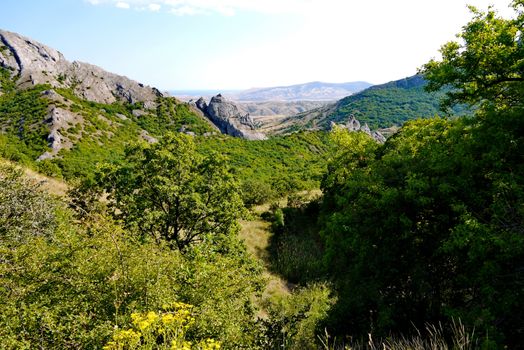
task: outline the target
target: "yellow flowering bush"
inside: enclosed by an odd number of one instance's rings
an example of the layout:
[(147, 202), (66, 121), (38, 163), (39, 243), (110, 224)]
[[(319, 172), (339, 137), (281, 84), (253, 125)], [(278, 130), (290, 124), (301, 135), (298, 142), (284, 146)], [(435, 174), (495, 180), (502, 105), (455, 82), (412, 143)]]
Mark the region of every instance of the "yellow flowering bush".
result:
[(192, 311), (194, 306), (180, 302), (176, 302), (162, 306), (163, 310), (159, 312), (135, 313), (131, 314), (132, 325), (132, 329), (118, 330), (115, 331), (111, 340), (104, 346), (104, 350), (158, 349), (185, 350), (213, 350), (221, 348), (221, 343), (212, 339), (206, 339), (195, 342), (186, 340), (186, 332), (195, 321)]

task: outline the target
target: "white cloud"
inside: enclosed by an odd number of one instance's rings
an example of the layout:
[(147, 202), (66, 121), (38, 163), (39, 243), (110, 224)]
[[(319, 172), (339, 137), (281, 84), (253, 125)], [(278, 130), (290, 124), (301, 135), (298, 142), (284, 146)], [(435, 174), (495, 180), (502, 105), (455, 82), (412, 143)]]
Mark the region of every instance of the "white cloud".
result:
[(151, 11), (156, 12), (160, 10), (161, 9), (161, 5), (154, 3), (152, 3), (148, 5), (148, 9)]
[(124, 9), (128, 9), (130, 8), (130, 4), (127, 4), (129, 3), (119, 1), (114, 5), (118, 8)]
[[(162, 7), (168, 12), (178, 15), (188, 15), (216, 13), (228, 16), (231, 16), (241, 11), (246, 11), (271, 14), (287, 14), (291, 13), (311, 15), (315, 14), (324, 13), (328, 11), (332, 13), (348, 14), (360, 12), (361, 8), (367, 8), (372, 7), (374, 12), (378, 13), (383, 12), (385, 7), (389, 7), (392, 2), (388, 0), (375, 1), (368, 3), (364, 1), (336, 0), (126, 0), (126, 2), (119, 0), (84, 0), (92, 5), (107, 4), (113, 4), (120, 8), (134, 8), (140, 10), (149, 10), (155, 12), (160, 11)], [(402, 7), (406, 5), (417, 6), (421, 4), (428, 5), (433, 5), (428, 0), (424, 1), (418, 0), (401, 0), (392, 3)], [(494, 0), (470, 0), (465, 2), (474, 4), (483, 9)], [(443, 3), (460, 3), (464, 1), (448, 0), (442, 0)], [(501, 6), (496, 6), (503, 14), (508, 7)]]
[(195, 8), (190, 6), (181, 6), (177, 7), (173, 7), (168, 11), (173, 14), (182, 16), (185, 15), (194, 15), (202, 13), (202, 12)]
[(218, 13), (227, 16), (231, 16), (241, 11), (245, 11), (274, 14), (275, 13), (310, 13), (312, 9), (316, 9), (322, 6), (329, 7), (331, 3), (338, 3), (343, 4), (344, 0), (243, 0), (129, 0), (125, 1), (115, 0), (84, 0), (92, 5), (108, 4), (112, 4), (117, 7), (122, 8), (134, 8), (140, 10), (149, 10), (154, 12), (158, 11), (162, 8), (171, 13), (179, 15), (188, 15)]

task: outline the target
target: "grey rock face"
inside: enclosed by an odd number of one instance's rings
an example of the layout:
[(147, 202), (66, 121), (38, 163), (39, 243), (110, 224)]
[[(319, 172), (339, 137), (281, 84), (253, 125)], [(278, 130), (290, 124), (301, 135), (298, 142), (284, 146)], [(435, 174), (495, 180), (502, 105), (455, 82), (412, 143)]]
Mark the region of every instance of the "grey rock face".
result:
[(365, 133), (372, 137), (376, 141), (380, 143), (384, 143), (387, 139), (377, 130), (373, 131), (372, 132), (367, 123), (362, 126), (360, 122), (352, 115), (351, 115), (348, 120), (344, 125), (338, 125), (332, 121), (330, 123), (330, 128), (333, 129), (338, 126), (345, 128), (352, 132), (356, 132), (360, 131)]
[(367, 123), (365, 123), (364, 126), (362, 126), (360, 130), (370, 135), (371, 135), (371, 131)]
[(208, 108), (207, 104), (203, 97), (201, 97), (195, 102), (195, 106), (202, 111), (206, 111), (207, 113), (207, 108)]
[(145, 141), (151, 144), (158, 142), (158, 140), (149, 134), (146, 130), (142, 130), (140, 134), (140, 137)]
[(39, 84), (49, 84), (55, 87), (63, 87), (72, 88), (77, 95), (88, 100), (101, 103), (112, 103), (118, 100), (122, 100), (131, 103), (144, 102), (145, 108), (156, 108), (155, 98), (162, 95), (157, 89), (149, 87), (127, 78), (106, 71), (99, 67), (81, 62), (70, 62), (57, 50), (15, 33), (0, 30), (0, 66), (13, 70), (13, 76), (17, 76), (17, 83), (20, 88), (28, 87)]
[[(51, 150), (46, 152), (39, 157), (38, 160), (42, 160), (55, 157), (62, 148), (71, 149), (73, 145), (70, 139), (64, 136), (61, 132), (75, 126), (76, 124), (84, 122), (82, 116), (65, 109), (56, 107), (51, 104), (45, 122), (49, 128), (49, 133), (47, 137), (48, 144)], [(53, 96), (54, 92), (46, 91), (43, 93), (47, 96)]]
[(264, 134), (256, 131), (257, 126), (249, 114), (243, 114), (235, 104), (227, 100), (220, 94), (211, 98), (208, 106), (202, 97), (195, 102), (195, 106), (201, 110), (204, 114), (207, 117), (218, 127), (221, 132), (225, 134), (250, 140), (263, 140), (268, 138)]
[(358, 131), (361, 129), (361, 125), (359, 121), (353, 116), (352, 115), (346, 124), (347, 129), (350, 131)]
[(386, 142), (386, 139), (384, 135), (377, 130), (371, 133), (371, 135), (377, 142), (382, 143)]

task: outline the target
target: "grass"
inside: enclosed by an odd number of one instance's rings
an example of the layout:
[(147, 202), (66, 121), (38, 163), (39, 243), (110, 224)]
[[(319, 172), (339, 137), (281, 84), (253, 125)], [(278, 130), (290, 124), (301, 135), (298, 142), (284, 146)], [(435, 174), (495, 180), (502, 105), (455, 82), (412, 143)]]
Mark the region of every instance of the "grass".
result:
[(267, 282), (261, 297), (259, 306), (260, 310), (256, 317), (264, 319), (268, 317), (266, 310), (262, 306), (266, 304), (266, 301), (278, 297), (289, 295), (295, 287), (278, 275), (273, 273), (269, 269), (270, 259), (269, 250), (268, 250), (273, 233), (271, 231), (271, 223), (262, 219), (261, 214), (268, 211), (270, 205), (266, 203), (251, 209), (251, 217), (240, 221), (241, 229), (239, 235), (240, 239), (244, 242), (249, 253), (262, 262), (264, 269), (263, 276)]
[(4, 164), (12, 166), (22, 170), (27, 178), (41, 184), (41, 188), (46, 192), (53, 195), (60, 197), (65, 197), (70, 187), (64, 182), (58, 179), (43, 175), (29, 168), (20, 166), (8, 160), (0, 159), (0, 164)]
[(357, 342), (351, 341), (339, 341), (331, 338), (327, 331), (319, 338), (322, 350), (473, 350), (481, 348), (478, 339), (475, 335), (474, 330), (468, 331), (459, 319), (458, 321), (453, 320), (451, 326), (451, 339), (446, 341), (445, 332), (441, 323), (437, 326), (433, 325), (427, 325), (424, 331), (416, 330), (416, 335), (409, 337), (404, 336), (378, 340), (374, 339), (369, 333), (367, 342), (361, 341)]
[[(298, 197), (307, 202), (319, 197), (322, 193), (319, 189), (308, 191), (303, 191), (283, 198), (273, 203), (267, 203), (251, 208), (251, 217), (240, 221), (241, 229), (239, 236), (244, 242), (249, 253), (262, 262), (265, 269), (263, 276), (268, 281), (262, 295), (260, 306), (267, 304), (266, 301), (285, 296), (289, 296), (297, 287), (298, 285), (287, 279), (286, 274), (282, 274), (275, 266), (274, 252), (272, 246), (277, 238), (272, 230), (272, 223), (262, 218), (264, 214), (270, 212), (272, 207), (285, 207), (291, 205)], [(262, 308), (257, 316), (264, 319), (267, 315), (265, 310)]]

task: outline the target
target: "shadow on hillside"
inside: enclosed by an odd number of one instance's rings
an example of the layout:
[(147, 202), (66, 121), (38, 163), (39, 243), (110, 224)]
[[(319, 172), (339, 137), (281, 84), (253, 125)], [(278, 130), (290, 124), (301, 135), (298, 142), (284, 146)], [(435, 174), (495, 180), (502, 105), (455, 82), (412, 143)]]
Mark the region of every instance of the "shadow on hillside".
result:
[(270, 271), (281, 276), (290, 283), (304, 285), (309, 282), (321, 280), (325, 276), (322, 262), (323, 248), (320, 238), (317, 222), (319, 210), (319, 198), (309, 202), (289, 201), (287, 207), (282, 208), (274, 206), (262, 216), (272, 223), (270, 228), (272, 232), (267, 249), (267, 264)]

